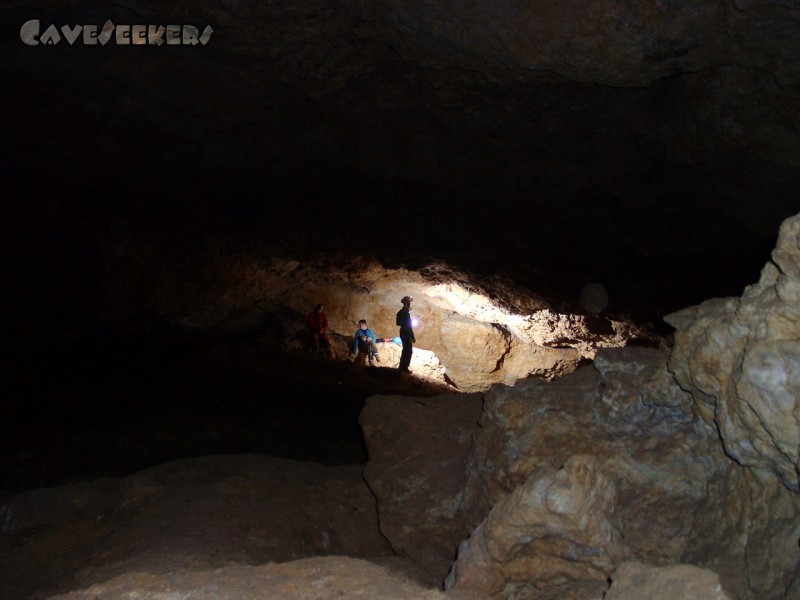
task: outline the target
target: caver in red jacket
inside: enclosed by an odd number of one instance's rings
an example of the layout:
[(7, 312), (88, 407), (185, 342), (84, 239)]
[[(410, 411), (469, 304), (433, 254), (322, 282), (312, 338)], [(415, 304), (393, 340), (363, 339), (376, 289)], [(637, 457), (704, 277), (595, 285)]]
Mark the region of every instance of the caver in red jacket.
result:
[(328, 324), (328, 319), (322, 304), (318, 304), (312, 312), (308, 316), (307, 322), (310, 330), (315, 351), (320, 352), (320, 341), (324, 342), (325, 350), (330, 349), (330, 343), (327, 336)]

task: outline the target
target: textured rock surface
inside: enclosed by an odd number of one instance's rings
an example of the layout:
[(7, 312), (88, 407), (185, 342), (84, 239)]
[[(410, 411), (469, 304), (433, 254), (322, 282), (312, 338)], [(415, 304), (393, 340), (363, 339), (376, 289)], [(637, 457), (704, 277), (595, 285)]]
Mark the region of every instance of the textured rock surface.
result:
[[(330, 265), (328, 269), (286, 260), (275, 260), (268, 264), (245, 263), (230, 271), (225, 293), (181, 320), (185, 328), (251, 327), (265, 313), (276, 323), (264, 341), (286, 348), (302, 348), (306, 343), (303, 318), (318, 301), (326, 305), (332, 331), (338, 336), (340, 357), (346, 353), (359, 319), (365, 319), (378, 337), (396, 337), (395, 314), (401, 307), (399, 299), (410, 294), (415, 298), (411, 313), (419, 321), (416, 330), (417, 348), (433, 353), (418, 364), (439, 380), (444, 375), (462, 391), (481, 391), (498, 381), (509, 384), (529, 374), (550, 379), (571, 371), (585, 358), (594, 356), (597, 348), (622, 346), (634, 339), (655, 346), (664, 342), (644, 328), (621, 318), (560, 314), (531, 292), (498, 280), (484, 280), (435, 264), (421, 270), (389, 269), (368, 261), (353, 261), (345, 267)], [(396, 366), (393, 347), (384, 345), (391, 357), (386, 366)]]
[[(498, 596), (507, 598), (554, 597), (576, 596), (599, 598), (607, 587), (607, 580), (624, 551), (614, 512), (615, 486), (598, 468), (594, 458), (576, 455), (568, 460), (561, 470), (556, 471), (547, 464), (535, 470), (524, 483), (495, 505), (486, 519), (459, 548), (457, 561), (446, 581), (446, 588), (466, 591), (479, 596)], [(537, 590), (546, 590), (545, 594), (537, 594)]]
[(765, 267), (758, 283), (746, 289), (741, 298), (716, 299), (668, 316), (667, 320), (676, 327), (675, 346), (669, 365), (680, 384), (695, 396), (699, 413), (719, 430), (726, 452), (742, 464), (775, 472), (789, 489), (799, 492), (798, 471), (800, 467), (800, 215), (784, 221), (772, 259)]
[[(486, 538), (486, 523), (525, 518), (501, 513), (507, 510), (504, 499), (518, 493), (520, 487), (536, 486), (536, 474), (564, 468), (579, 456), (590, 456), (593, 467), (609, 489), (610, 505), (586, 504), (592, 510), (580, 514), (591, 522), (609, 522), (616, 543), (586, 543), (565, 529), (561, 534), (576, 546), (548, 545), (554, 535), (543, 528), (519, 536), (514, 556), (523, 558), (505, 575), (509, 559), (494, 555), (476, 570), (495, 574), (509, 590), (519, 586), (528, 590), (522, 597), (557, 597), (568, 593), (577, 598), (595, 598), (600, 585), (626, 555), (661, 565), (679, 560), (689, 547), (693, 525), (704, 516), (709, 482), (726, 472), (728, 461), (716, 444), (713, 432), (692, 414), (689, 395), (681, 391), (666, 371), (667, 354), (634, 348), (601, 351), (593, 364), (555, 382), (521, 381), (514, 388), (496, 387), (485, 394), (485, 407), (471, 457), (469, 479), (465, 492), (465, 506), (475, 519), (488, 512), (488, 516), (472, 535)], [(451, 576), (451, 585), (459, 590), (461, 578), (469, 582), (475, 567), (468, 544), (463, 559), (460, 553)], [(537, 588), (525, 588), (538, 569), (527, 569), (523, 566), (550, 559), (555, 565), (550, 579), (540, 579)], [(491, 530), (489, 539), (515, 535), (519, 528)], [(552, 515), (551, 525), (557, 528), (558, 516)], [(587, 495), (576, 485), (575, 496)], [(576, 560), (584, 565), (582, 571), (574, 564)]]
[(794, 597), (787, 592), (800, 569), (800, 499), (797, 494), (790, 492), (771, 474), (759, 473), (747, 468), (732, 467), (722, 478), (711, 481), (704, 507), (692, 526), (687, 549), (680, 561), (702, 566), (716, 572), (731, 597), (759, 600), (763, 598), (780, 599)]
[(375, 396), (369, 399), (360, 419), (370, 460), (364, 471), (364, 477), (376, 497), (381, 531), (390, 541), (395, 551), (424, 565), (439, 581), (443, 580), (451, 564), (457, 544), (467, 535), (470, 527), (459, 510), (461, 496), (466, 480), (466, 463), (472, 437), (481, 409), (481, 398), (475, 394), (412, 399), (396, 396)]
[[(369, 407), (370, 428), (364, 432), (370, 451), (369, 482), (378, 499), (382, 529), (397, 552), (437, 567), (448, 559), (447, 542), (459, 537), (459, 528), (472, 528), (471, 536), (462, 543), (447, 582), (451, 590), (501, 598), (600, 598), (607, 577), (625, 560), (635, 559), (655, 566), (686, 562), (714, 570), (733, 599), (784, 599), (800, 565), (800, 499), (776, 480), (742, 467), (725, 455), (715, 430), (694, 413), (692, 397), (680, 388), (667, 370), (667, 352), (628, 348), (601, 350), (592, 364), (556, 381), (522, 380), (513, 387), (495, 386), (483, 395), (483, 409), (469, 449), (462, 442), (449, 455), (445, 446), (428, 445), (429, 432), (447, 430), (453, 417), (449, 408), (423, 411), (424, 427), (415, 433), (408, 418), (413, 408), (398, 416), (397, 402), (380, 399)], [(458, 482), (461, 493), (436, 494), (440, 474), (430, 464), (447, 464), (450, 470), (465, 464), (465, 472), (450, 472), (447, 481)], [(399, 527), (400, 514), (404, 520), (422, 514), (432, 516), (413, 527)], [(382, 469), (402, 455), (402, 466), (389, 473)], [(460, 432), (469, 430), (470, 418), (457, 425)], [(436, 400), (443, 407), (456, 405), (445, 397)]]
[(640, 600), (644, 598), (651, 600), (728, 600), (731, 598), (723, 590), (718, 577), (714, 572), (687, 565), (675, 565), (663, 567), (650, 567), (634, 562), (626, 562), (619, 566), (611, 578), (612, 583), (603, 600)]
[(183, 570), (161, 575), (144, 572), (122, 575), (106, 582), (93, 585), (82, 590), (52, 597), (52, 600), (128, 600), (132, 598), (157, 598), (161, 600), (174, 600), (190, 598), (200, 600), (322, 600), (342, 597), (367, 600), (378, 598), (389, 600), (442, 600), (447, 597), (441, 592), (419, 586), (401, 575), (365, 561), (341, 557), (311, 558), (280, 564), (270, 564), (256, 567), (234, 566), (211, 571)]
[(615, 507), (628, 548), (656, 563), (681, 555), (687, 539), (677, 533), (690, 529), (693, 516), (705, 502), (705, 486), (715, 473), (724, 472), (726, 460), (706, 426), (696, 421), (690, 409), (690, 397), (671, 382), (665, 368), (667, 356), (664, 352), (630, 348), (600, 352), (592, 367), (585, 367), (555, 382), (521, 381), (514, 388), (497, 386), (485, 394), (485, 406), (471, 459), (469, 480), (465, 493), (465, 504), (477, 517), (525, 481), (533, 471), (544, 464), (559, 469), (574, 455), (593, 455), (617, 487)]
[(8, 499), (0, 509), (2, 533), (0, 540), (0, 596), (7, 598), (41, 598), (45, 592), (65, 591), (130, 572), (144, 571), (154, 574), (221, 567), (231, 564), (250, 565), (312, 556), (341, 554), (356, 557), (390, 556), (391, 551), (378, 530), (374, 500), (363, 481), (360, 467), (331, 467), (256, 456), (224, 456), (174, 462), (121, 479), (104, 478), (90, 483), (35, 490)]

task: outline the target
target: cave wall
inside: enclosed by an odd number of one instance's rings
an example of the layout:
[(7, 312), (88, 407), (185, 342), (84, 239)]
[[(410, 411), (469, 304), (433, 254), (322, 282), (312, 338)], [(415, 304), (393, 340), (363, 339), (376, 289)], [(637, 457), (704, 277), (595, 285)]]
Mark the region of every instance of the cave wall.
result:
[[(485, 280), (438, 263), (416, 271), (386, 268), (377, 263), (356, 259), (338, 265), (283, 259), (264, 261), (240, 261), (237, 270), (225, 270), (226, 287), (217, 295), (178, 316), (175, 323), (185, 331), (251, 332), (262, 336), (262, 343), (290, 350), (306, 350), (308, 346), (305, 318), (318, 302), (324, 304), (339, 359), (348, 354), (359, 319), (365, 319), (378, 338), (395, 338), (400, 334), (394, 318), (401, 307), (400, 298), (413, 295), (412, 316), (419, 320), (415, 330), (417, 342), (411, 369), (419, 375), (440, 373), (461, 391), (482, 391), (498, 381), (511, 385), (518, 379), (533, 375), (551, 380), (571, 371), (601, 348), (637, 343), (657, 347), (665, 344), (662, 338), (630, 320), (602, 315), (559, 313), (531, 291), (500, 280)], [(398, 351), (389, 343), (378, 346), (385, 362), (380, 366), (397, 366)]]

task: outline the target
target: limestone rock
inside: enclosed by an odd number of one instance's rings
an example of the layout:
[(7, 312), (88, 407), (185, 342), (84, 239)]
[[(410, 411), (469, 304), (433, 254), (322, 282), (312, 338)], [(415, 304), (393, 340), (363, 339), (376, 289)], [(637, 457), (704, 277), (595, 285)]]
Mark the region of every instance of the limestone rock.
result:
[(708, 478), (724, 469), (724, 455), (716, 449), (709, 429), (696, 421), (687, 395), (666, 374), (666, 353), (651, 350), (630, 348), (601, 351), (593, 365), (554, 382), (523, 380), (512, 388), (497, 385), (485, 394), (485, 406), (470, 462), (470, 473), (465, 495), (465, 506), (478, 521), (495, 502), (521, 485), (534, 470), (545, 464), (558, 469), (574, 455), (594, 455), (600, 462), (601, 468), (615, 483), (622, 531), (630, 550), (653, 561), (662, 561), (679, 556), (685, 547), (686, 538), (675, 534), (690, 527), (692, 514), (703, 505)]
[(645, 598), (651, 600), (729, 600), (730, 596), (726, 594), (719, 582), (719, 578), (714, 572), (689, 565), (673, 565), (662, 567), (649, 567), (637, 562), (625, 562), (613, 573), (611, 586), (603, 600), (640, 600)]
[(163, 600), (175, 600), (186, 598), (201, 600), (325, 600), (330, 598), (404, 600), (442, 600), (447, 597), (442, 592), (422, 587), (400, 575), (366, 561), (343, 557), (311, 558), (283, 563), (258, 566), (231, 566), (213, 570), (198, 570), (184, 569), (168, 573), (131, 572), (77, 591), (51, 597), (51, 600), (128, 600), (132, 598), (157, 598)]
[[(309, 265), (286, 259), (275, 259), (266, 264), (246, 264), (228, 274), (230, 278), (228, 292), (209, 306), (187, 316), (182, 322), (185, 328), (222, 328), (235, 314), (269, 313), (279, 322), (265, 333), (265, 344), (297, 351), (308, 346), (304, 317), (318, 301), (325, 305), (339, 356), (346, 355), (359, 319), (365, 319), (378, 337), (393, 338), (399, 334), (394, 320), (403, 296), (413, 295), (412, 316), (417, 319), (415, 352), (422, 361), (410, 368), (441, 382), (445, 377), (462, 392), (484, 391), (494, 383), (510, 384), (532, 374), (549, 380), (574, 370), (583, 359), (594, 357), (597, 348), (622, 346), (635, 337), (657, 346), (664, 341), (628, 320), (560, 314), (531, 292), (500, 281), (488, 281), (435, 264), (418, 271), (386, 268), (374, 262), (354, 260), (344, 265)], [(397, 366), (391, 346), (383, 345), (391, 357), (383, 366)]]
[(530, 473), (545, 463), (557, 469), (575, 455), (592, 455), (616, 487), (615, 516), (624, 541), (624, 556), (657, 565), (688, 561), (713, 569), (736, 598), (749, 598), (752, 589), (758, 598), (782, 598), (800, 562), (796, 541), (800, 538), (800, 499), (777, 483), (740, 468), (724, 454), (714, 429), (694, 415), (692, 397), (680, 389), (666, 369), (666, 354), (650, 350), (627, 348), (601, 351), (593, 364), (555, 382), (524, 381), (513, 388), (496, 387), (485, 394), (485, 408), (470, 461), (470, 475), (465, 493), (468, 509), (477, 518), (524, 482)]
[[(598, 468), (614, 483), (615, 510), (627, 552), (659, 563), (677, 559), (686, 549), (693, 521), (705, 504), (708, 481), (728, 463), (709, 428), (691, 412), (691, 399), (666, 374), (666, 352), (630, 348), (601, 351), (593, 367), (585, 367), (558, 381), (522, 380), (514, 387), (496, 386), (484, 395), (483, 412), (476, 427), (478, 405), (456, 421), (459, 399), (438, 398), (439, 409), (401, 399), (371, 399), (361, 418), (371, 458), (366, 477), (378, 500), (382, 530), (395, 547), (416, 558), (440, 564), (454, 549), (447, 542), (466, 538), (464, 531), (478, 526), (496, 503), (515, 491), (539, 468), (561, 469), (574, 455), (591, 455), (597, 460)], [(428, 449), (434, 434), (454, 427), (461, 442)], [(446, 464), (453, 485), (446, 494), (437, 495), (441, 478), (430, 465)], [(423, 513), (434, 516), (419, 524), (412, 515)], [(463, 566), (456, 575), (468, 577), (469, 565)], [(434, 553), (420, 550), (432, 548), (431, 539), (440, 544)], [(405, 457), (400, 466), (396, 461), (397, 455)], [(475, 437), (471, 448), (468, 441), (471, 433)], [(414, 528), (399, 525), (415, 522)]]
[[(547, 464), (537, 468), (526, 481), (494, 506), (488, 516), (459, 548), (458, 557), (446, 582), (446, 588), (467, 591), (471, 594), (510, 598), (553, 597), (568, 592), (574, 597), (599, 598), (606, 588), (606, 581), (623, 552), (623, 546), (614, 515), (615, 487), (612, 481), (602, 473), (593, 457), (573, 456), (558, 472)], [(546, 595), (537, 595), (537, 590), (547, 589)]]
[(6, 500), (0, 508), (0, 557), (0, 598), (40, 598), (43, 594), (63, 591), (130, 572), (147, 571), (155, 575), (185, 569), (212, 569), (234, 564), (245, 565), (323, 555), (347, 555), (355, 557), (389, 556), (390, 549), (378, 531), (374, 500), (363, 481), (359, 466), (331, 467), (266, 457), (233, 455), (176, 461), (121, 479), (104, 478), (93, 482), (30, 491)]
[(800, 566), (800, 497), (788, 490), (771, 474), (737, 466), (731, 461), (732, 467), (723, 477), (712, 480), (708, 488), (705, 506), (698, 514), (693, 525), (687, 550), (680, 561), (706, 567), (718, 574), (726, 590), (732, 597), (780, 600), (794, 596), (785, 594)]
[[(726, 456), (713, 427), (696, 416), (692, 396), (680, 388), (667, 370), (667, 352), (638, 348), (601, 350), (593, 363), (555, 381), (524, 380), (511, 387), (496, 385), (483, 395), (483, 410), (476, 426), (475, 414), (454, 423), (458, 399), (438, 398), (439, 409), (409, 405), (401, 399), (372, 399), (365, 434), (371, 455), (367, 478), (378, 500), (381, 527), (394, 548), (437, 571), (448, 557), (448, 545), (469, 529), (447, 582), (452, 590), (499, 598), (599, 598), (601, 583), (623, 560), (634, 559), (653, 565), (688, 563), (715, 570), (730, 596), (743, 600), (782, 599), (800, 565), (796, 540), (800, 539), (800, 499), (774, 479), (744, 468)], [(542, 490), (556, 480), (574, 485), (553, 486), (577, 504), (588, 502), (583, 530), (541, 508)], [(427, 446), (430, 437), (454, 427), (463, 441), (473, 432), (472, 447), (465, 442)], [(604, 502), (586, 500), (591, 477), (578, 477), (578, 464), (595, 474)], [(437, 492), (440, 480), (448, 486), (446, 495)], [(447, 466), (447, 477), (430, 465)], [(416, 421), (410, 417), (413, 410), (423, 413)]]
[(789, 489), (799, 492), (798, 471), (800, 467), (800, 214), (785, 221), (782, 225), (772, 261), (765, 266), (758, 283), (746, 289), (741, 298), (717, 299), (670, 315), (665, 319), (677, 329), (670, 366), (680, 384), (694, 395), (701, 415), (718, 429), (727, 453), (743, 464), (775, 472)]
[(447, 362), (450, 366), (448, 377), (457, 383), (460, 389), (467, 391), (479, 391), (489, 381), (492, 373), (502, 369), (504, 358), (508, 350), (508, 345), (501, 329), (497, 326), (485, 323), (476, 322), (456, 314), (445, 316), (442, 320), (440, 335)]
[(481, 399), (476, 394), (427, 398), (407, 398), (395, 396), (377, 396), (369, 398), (360, 418), (369, 457), (363, 476), (376, 497), (381, 530), (397, 552), (422, 564), (441, 581), (447, 573), (457, 545), (468, 534), (470, 527), (464, 520), (459, 508), (466, 479), (466, 462), (473, 434), (481, 409)]

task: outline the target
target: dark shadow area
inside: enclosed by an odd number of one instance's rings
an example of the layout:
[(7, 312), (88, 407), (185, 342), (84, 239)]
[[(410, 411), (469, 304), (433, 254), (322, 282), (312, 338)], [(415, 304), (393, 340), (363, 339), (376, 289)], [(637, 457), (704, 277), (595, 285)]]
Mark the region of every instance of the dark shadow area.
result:
[(444, 390), (389, 369), (368, 369), (306, 352), (281, 353), (261, 348), (257, 339), (225, 339), (180, 333), (129, 333), (98, 329), (92, 335), (69, 339), (31, 340), (15, 347), (14, 356), (5, 362), (2, 380), (4, 403), (0, 488), (7, 493), (40, 486), (50, 486), (107, 475), (120, 476), (175, 459), (217, 454), (255, 453), (326, 464), (366, 463), (367, 456), (357, 418), (367, 397), (377, 393), (431, 395)]

